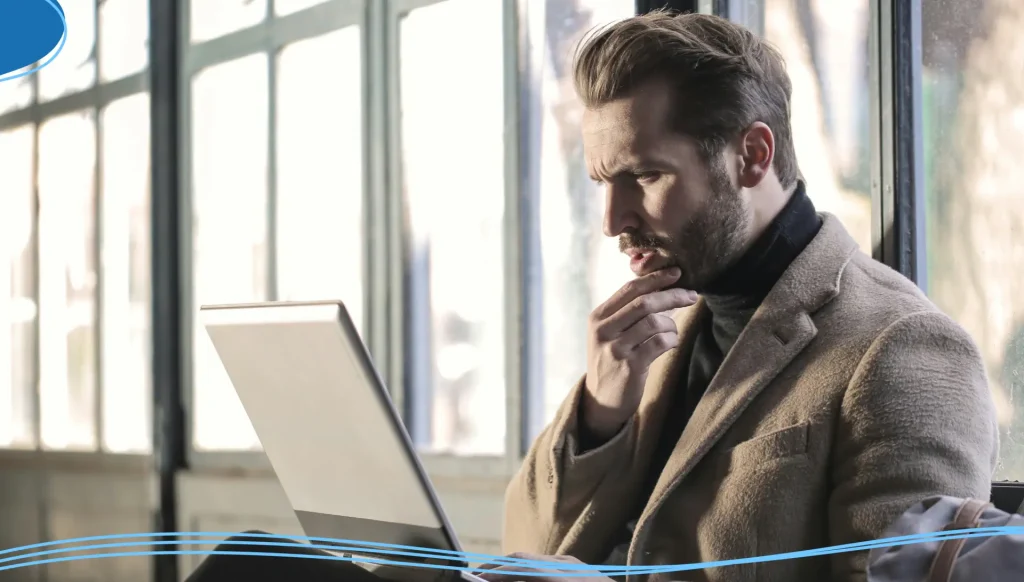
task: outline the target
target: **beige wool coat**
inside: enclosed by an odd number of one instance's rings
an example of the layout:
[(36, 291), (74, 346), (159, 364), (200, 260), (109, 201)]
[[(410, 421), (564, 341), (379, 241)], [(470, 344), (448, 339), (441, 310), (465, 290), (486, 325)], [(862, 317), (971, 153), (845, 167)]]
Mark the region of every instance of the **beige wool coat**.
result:
[[(779, 280), (725, 358), (679, 440), (636, 527), (627, 559), (631, 565), (687, 564), (779, 554), (879, 538), (901, 513), (930, 494), (988, 498), (999, 444), (995, 411), (979, 351), (967, 332), (938, 310), (908, 279), (862, 253), (835, 216), (824, 214), (819, 233)], [(590, 564), (603, 562), (630, 515), (631, 501), (637, 501), (664, 418), (668, 397), (684, 374), (700, 319), (709, 315), (700, 302), (677, 315), (680, 344), (653, 364), (639, 410), (618, 435), (598, 449), (577, 455), (577, 412), (583, 381), (572, 389), (552, 423), (539, 436), (507, 490), (503, 542), (504, 551), (573, 556)], [(866, 551), (655, 575), (650, 579), (722, 582), (778, 582), (865, 581)]]

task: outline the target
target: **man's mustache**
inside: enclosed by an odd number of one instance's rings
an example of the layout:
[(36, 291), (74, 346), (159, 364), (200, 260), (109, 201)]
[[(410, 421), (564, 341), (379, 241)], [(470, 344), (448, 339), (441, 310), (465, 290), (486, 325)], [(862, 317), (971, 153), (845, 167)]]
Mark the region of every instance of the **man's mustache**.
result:
[(619, 251), (624, 252), (630, 249), (667, 249), (670, 245), (670, 241), (658, 236), (635, 233), (625, 233), (619, 236)]

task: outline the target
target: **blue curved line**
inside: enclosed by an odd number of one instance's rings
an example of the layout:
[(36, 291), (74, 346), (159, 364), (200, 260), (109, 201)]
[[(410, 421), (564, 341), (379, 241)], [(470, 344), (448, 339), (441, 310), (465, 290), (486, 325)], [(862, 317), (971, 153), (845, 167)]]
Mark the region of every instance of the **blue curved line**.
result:
[[(159, 546), (164, 545), (199, 545), (213, 543), (212, 539), (208, 541), (198, 540), (172, 540), (168, 541), (128, 542), (87, 545), (39, 551), (0, 559), (0, 564), (31, 558), (68, 552), (147, 545)], [(248, 545), (303, 548), (325, 550), (350, 553), (365, 550), (365, 547), (349, 547), (325, 544), (321, 545), (292, 542), (272, 541), (236, 541), (232, 540), (231, 545)], [(430, 552), (406, 552), (378, 550), (381, 554), (405, 557), (430, 558), (438, 557)]]
[[(683, 565), (613, 567), (602, 570), (582, 564), (571, 564), (533, 561), (533, 568), (558, 569), (561, 576), (576, 577), (636, 575), (675, 572), (760, 562), (775, 561), (843, 552), (840, 545), (827, 548), (767, 556)], [(320, 559), (326, 559), (383, 565), (402, 566), (448, 570), (479, 570), (449, 565), (426, 564), (360, 557), (356, 558), (344, 556), (264, 552), (219, 551), (153, 551), (108, 553), (37, 560), (0, 567), (0, 571), (50, 563), (98, 558), (163, 555), (225, 555)], [(1024, 532), (1024, 527), (1014, 526), (970, 529), (902, 537), (921, 537), (935, 539), (951, 539), (995, 536)], [(140, 544), (121, 543), (53, 550), (35, 555), (111, 547), (122, 547)], [(310, 547), (300, 543), (239, 541), (237, 545), (269, 545), (287, 547)], [(892, 538), (843, 546), (856, 546), (862, 549), (869, 547), (892, 547)], [(533, 576), (543, 576), (543, 572), (518, 572), (506, 571), (504, 575)], [(34, 555), (22, 555), (0, 561), (23, 560)], [(337, 551), (346, 550), (333, 545), (323, 547)], [(153, 542), (158, 545), (175, 544), (175, 541)], [(188, 541), (189, 545), (204, 543), (200, 541)]]
[[(179, 537), (184, 536), (218, 538), (213, 541), (218, 543), (229, 537), (262, 538), (280, 539), (283, 535), (267, 533), (213, 532), (151, 532), (131, 534), (113, 534), (75, 538), (32, 544), (4, 550), (0, 550), (0, 555), (58, 545), (117, 539), (129, 539), (159, 537)], [(298, 536), (286, 536), (291, 539), (313, 542), (331, 542), (328, 548), (337, 550), (340, 544), (353, 544), (356, 551), (371, 548), (389, 548), (416, 551), (441, 557), (472, 558), (481, 558), (489, 560), (499, 560), (515, 563), (528, 563), (533, 561), (523, 559), (457, 551), (353, 540), (318, 537)]]
[[(0, 571), (10, 570), (25, 567), (80, 560), (122, 557), (139, 557), (161, 555), (222, 555), (271, 557), (349, 561), (382, 565), (410, 565), (405, 563), (394, 563), (382, 560), (345, 558), (341, 556), (281, 553), (214, 551), (189, 551), (149, 551), (110, 553), (55, 558), (1, 567)], [(716, 563), (696, 564), (674, 570), (668, 569), (672, 566), (636, 568), (631, 570), (626, 574), (642, 575), (708, 568), (732, 564)], [(580, 578), (601, 577), (619, 575), (610, 573), (596, 572), (581, 574), (574, 574), (569, 571), (563, 570), (558, 573), (563, 577)], [(503, 572), (503, 575), (530, 577), (549, 576), (551, 573), (535, 572)], [(449, 566), (417, 563), (413, 565), (420, 568), (443, 569), (447, 570), (460, 569)], [(981, 537), (974, 535), (965, 535), (960, 537)]]
[(67, 39), (68, 31), (67, 21), (62, 9), (56, 4), (55, 0), (45, 0), (57, 13), (62, 22), (63, 32), (59, 43), (56, 50), (48, 60), (34, 68), (17, 74), (10, 74), (7, 76), (0, 76), (0, 82), (8, 81), (23, 77), (36, 72), (48, 65), (60, 54), (63, 49)]
[[(312, 542), (331, 542), (330, 549), (338, 550), (339, 545), (348, 544), (355, 546), (355, 551), (370, 548), (387, 548), (425, 553), (440, 557), (456, 557), (489, 564), (507, 564), (540, 565), (546, 567), (559, 567), (565, 564), (561, 562), (545, 562), (505, 556), (426, 548), (422, 547), (333, 538), (301, 536), (287, 536), (291, 539)], [(0, 551), (0, 555), (52, 546), (118, 539), (126, 539), (176, 537), (186, 536), (204, 538), (218, 538), (213, 542), (221, 542), (224, 538), (235, 537), (280, 539), (282, 535), (266, 533), (213, 532), (149, 532), (132, 534), (113, 534), (75, 538), (63, 540), (38, 543)], [(806, 551), (815, 552), (828, 550), (832, 553), (839, 553), (878, 546), (888, 547), (921, 541), (938, 540), (961, 532), (992, 533), (1015, 531), (1012, 526), (1004, 526), (907, 535), (838, 545), (820, 549)], [(596, 569), (601, 566), (591, 566)]]
[[(957, 532), (968, 534), (960, 537), (978, 537), (986, 535), (998, 535), (1020, 531), (1019, 527), (1005, 526), (993, 528), (980, 528), (904, 536), (834, 546), (820, 549), (727, 561), (723, 565), (731, 565), (754, 562), (791, 559), (881, 547), (887, 547), (956, 537)], [(403, 546), (395, 546), (418, 550), (418, 553), (403, 553), (407, 556), (455, 555), (462, 557), (488, 557), (487, 563), (495, 565), (520, 565), (525, 567), (567, 570), (564, 562), (547, 562), (508, 557), (503, 557)], [(153, 537), (163, 537), (189, 535), (200, 537), (217, 537), (237, 535), (233, 533), (197, 532), (177, 532), (173, 533), (150, 533), (144, 534), (96, 536), (78, 539), (82, 541), (102, 539)], [(336, 543), (346, 540), (333, 540), (329, 538), (304, 538), (312, 540), (323, 540), (336, 542), (328, 546), (311, 546), (317, 549), (328, 549), (336, 551), (358, 551), (372, 545), (386, 546), (390, 544), (368, 544), (364, 542), (355, 542), (356, 548), (343, 548)], [(96, 547), (121, 547), (141, 544), (121, 543), (96, 546), (73, 547), (43, 553), (49, 554), (67, 551), (82, 551)], [(4, 554), (35, 548), (71, 543), (79, 540), (40, 543), (0, 552)], [(572, 570), (599, 571), (607, 574), (610, 570), (619, 571), (618, 567), (608, 568), (598, 565), (575, 564)], [(303, 547), (304, 543), (274, 542), (262, 544), (287, 547)], [(678, 569), (685, 570), (712, 567), (711, 563), (683, 566)], [(248, 537), (281, 538), (274, 534), (244, 534)], [(635, 572), (639, 568), (649, 568), (642, 566), (626, 566), (624, 572)], [(3, 561), (22, 560), (32, 555), (21, 555)], [(257, 545), (263, 542), (252, 542), (238, 541), (238, 545)], [(377, 550), (381, 554), (398, 554), (402, 553)], [(188, 541), (188, 545), (199, 545), (203, 541)], [(397, 562), (396, 565), (411, 565), (407, 562)], [(665, 566), (658, 569), (671, 568), (676, 566)], [(168, 545), (174, 541), (158, 544)]]

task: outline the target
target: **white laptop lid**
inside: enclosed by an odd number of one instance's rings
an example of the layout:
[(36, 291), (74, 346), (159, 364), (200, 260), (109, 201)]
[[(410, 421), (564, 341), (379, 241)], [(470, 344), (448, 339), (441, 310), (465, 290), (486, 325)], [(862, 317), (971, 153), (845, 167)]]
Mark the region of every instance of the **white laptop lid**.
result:
[(459, 550), (458, 543), (401, 422), (357, 332), (341, 302), (284, 302), (259, 304), (203, 306), (199, 315), (291, 504), (307, 536), (415, 546), (446, 550)]

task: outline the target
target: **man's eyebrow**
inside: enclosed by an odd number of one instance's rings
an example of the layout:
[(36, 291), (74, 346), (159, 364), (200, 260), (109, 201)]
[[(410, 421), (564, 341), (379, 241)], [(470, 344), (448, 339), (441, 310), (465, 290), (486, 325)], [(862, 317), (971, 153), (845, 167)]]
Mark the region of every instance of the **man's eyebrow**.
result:
[[(649, 168), (660, 168), (665, 165), (655, 160), (649, 160), (633, 159), (623, 165), (611, 173), (608, 178), (613, 179), (625, 176), (634, 175), (639, 172)], [(592, 172), (588, 172), (590, 179), (598, 182), (603, 181)]]

